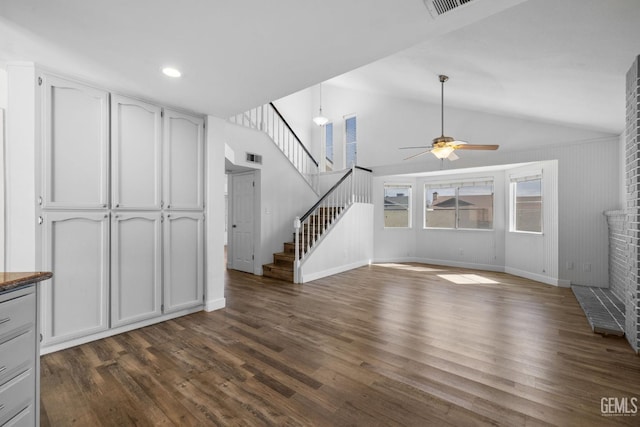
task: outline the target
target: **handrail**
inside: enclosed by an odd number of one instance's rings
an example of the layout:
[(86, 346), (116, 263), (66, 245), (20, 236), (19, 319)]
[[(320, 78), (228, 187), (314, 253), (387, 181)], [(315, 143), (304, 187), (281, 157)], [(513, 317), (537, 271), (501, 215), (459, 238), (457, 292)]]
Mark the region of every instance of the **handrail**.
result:
[(311, 154), (273, 103), (267, 103), (240, 114), (230, 117), (229, 121), (236, 124), (258, 130), (266, 133), (271, 140), (291, 163), (314, 191), (318, 195), (319, 167), (319, 163)]
[(302, 216), (294, 219), (294, 280), (299, 283), (301, 271), (301, 263), (311, 252), (316, 244), (333, 225), (347, 208), (356, 203), (372, 203), (372, 170), (354, 165), (342, 175), (336, 183)]
[(355, 165), (354, 164), (355, 169), (357, 169), (372, 173), (373, 173), (373, 170), (366, 168)]
[[(330, 194), (343, 182), (353, 173), (353, 169), (349, 169), (338, 182), (335, 183), (310, 209), (301, 217), (300, 216), (300, 221), (303, 222), (311, 215), (313, 211), (315, 211)], [(359, 168), (359, 169), (367, 170), (363, 168)]]
[(300, 139), (273, 103), (274, 102), (270, 102), (269, 105), (273, 108), (275, 112), (278, 116), (283, 122), (284, 124), (292, 134), (293, 136), (303, 149), (305, 152), (316, 166), (319, 166), (319, 164), (301, 141)]

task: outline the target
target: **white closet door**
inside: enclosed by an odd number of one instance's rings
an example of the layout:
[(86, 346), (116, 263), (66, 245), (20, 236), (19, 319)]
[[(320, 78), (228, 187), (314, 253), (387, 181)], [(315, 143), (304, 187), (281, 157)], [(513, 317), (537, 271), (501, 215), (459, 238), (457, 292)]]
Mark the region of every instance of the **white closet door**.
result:
[(111, 234), (111, 326), (116, 327), (158, 316), (161, 311), (161, 213), (137, 213), (119, 213), (113, 214)]
[(164, 294), (164, 314), (196, 306), (203, 304), (204, 269), (203, 265), (204, 259), (203, 229), (204, 217), (202, 213), (172, 212), (167, 215), (164, 224), (164, 280), (163, 284)]
[(160, 209), (161, 205), (161, 108), (151, 104), (117, 95), (112, 95), (111, 100), (112, 202), (112, 208), (143, 210), (150, 209)]
[(46, 284), (42, 285), (42, 323), (43, 345), (53, 344), (95, 333), (108, 329), (109, 285), (109, 216), (105, 213), (67, 212), (45, 212), (43, 216), (43, 270), (55, 272), (54, 277)]
[(109, 94), (103, 91), (48, 75), (43, 75), (43, 128), (42, 171), (42, 203), (44, 208), (83, 209), (106, 208), (108, 203), (109, 127)]
[(203, 208), (203, 141), (204, 119), (165, 109), (163, 121), (164, 157), (164, 200), (168, 209), (187, 209), (194, 210)]

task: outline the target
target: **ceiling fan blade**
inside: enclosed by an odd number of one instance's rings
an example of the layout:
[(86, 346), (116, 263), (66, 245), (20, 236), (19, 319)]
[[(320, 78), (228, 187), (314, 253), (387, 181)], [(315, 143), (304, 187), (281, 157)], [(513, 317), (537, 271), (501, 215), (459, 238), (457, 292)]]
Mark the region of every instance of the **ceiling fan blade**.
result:
[(497, 150), (499, 147), (499, 145), (480, 145), (468, 144), (464, 144), (462, 145), (456, 145), (455, 149), (474, 150)]
[(432, 147), (430, 146), (410, 146), (406, 147), (399, 147), (399, 149), (429, 149)]
[(454, 152), (451, 152), (447, 157), (448, 160), (450, 161), (454, 161), (459, 159), (459, 155), (458, 157)]
[(431, 152), (430, 148), (429, 150), (424, 151), (414, 155), (408, 157), (402, 160), (408, 160)]

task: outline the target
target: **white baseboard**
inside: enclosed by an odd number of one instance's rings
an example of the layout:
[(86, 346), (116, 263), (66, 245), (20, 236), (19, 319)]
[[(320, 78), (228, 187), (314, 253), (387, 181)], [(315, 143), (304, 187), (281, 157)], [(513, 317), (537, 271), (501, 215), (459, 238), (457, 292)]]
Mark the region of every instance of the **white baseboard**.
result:
[(40, 354), (43, 355), (66, 349), (97, 340), (105, 338), (158, 323), (204, 310), (202, 305), (168, 314), (123, 326), (106, 330), (101, 332), (73, 339), (59, 343), (50, 345), (43, 345), (40, 349)]
[(555, 286), (567, 288), (571, 285), (570, 281), (542, 275), (513, 268), (496, 265), (479, 264), (446, 260), (441, 260), (421, 258), (411, 257), (401, 257), (399, 258), (375, 259), (373, 263), (392, 263), (411, 262), (437, 265), (464, 268), (506, 273), (536, 281)]
[(224, 308), (226, 305), (226, 299), (224, 298), (218, 298), (220, 299), (215, 299), (206, 301), (204, 307), (204, 311), (210, 312)]
[(509, 267), (505, 267), (504, 272), (510, 274), (525, 278), (536, 281), (555, 286), (567, 288), (570, 287), (571, 282), (567, 280), (560, 279), (542, 275)]
[(400, 258), (378, 259), (374, 260), (374, 263), (392, 263), (411, 262), (444, 266), (490, 271), (500, 272), (504, 272), (504, 267), (497, 265), (480, 264), (474, 263), (444, 260), (410, 257)]
[(302, 270), (300, 283), (303, 283), (315, 280), (332, 275), (340, 273), (357, 268), (367, 265), (369, 265), (369, 260), (362, 260), (349, 264), (332, 268), (324, 271), (308, 274), (304, 274), (304, 266)]

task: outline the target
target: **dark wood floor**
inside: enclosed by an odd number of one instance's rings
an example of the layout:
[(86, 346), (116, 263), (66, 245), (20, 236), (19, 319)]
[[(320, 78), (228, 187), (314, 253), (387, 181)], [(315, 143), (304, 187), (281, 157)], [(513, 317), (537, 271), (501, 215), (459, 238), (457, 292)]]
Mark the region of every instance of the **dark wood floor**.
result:
[(552, 287), (504, 274), (416, 265), (373, 265), (303, 285), (290, 284), (232, 271), (228, 271), (225, 309), (210, 313), (202, 312), (42, 357), (42, 425), (49, 426), (166, 426), (239, 425), (363, 426), (482, 425), (640, 425), (640, 416), (602, 417), (601, 398), (640, 397), (640, 361), (624, 339), (594, 335), (570, 290)]

